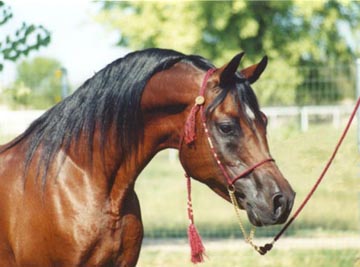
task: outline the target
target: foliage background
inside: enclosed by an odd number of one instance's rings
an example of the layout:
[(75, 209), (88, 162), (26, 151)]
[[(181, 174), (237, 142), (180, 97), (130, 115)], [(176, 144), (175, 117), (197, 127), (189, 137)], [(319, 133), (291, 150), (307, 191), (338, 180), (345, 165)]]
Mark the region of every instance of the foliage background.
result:
[(30, 60), (24, 60), (17, 65), (17, 72), (16, 79), (13, 85), (5, 90), (3, 93), (2, 101), (15, 108), (20, 108), (29, 107), (37, 109), (45, 109), (53, 105), (61, 100), (61, 81), (62, 71), (61, 73), (62, 65), (58, 60), (44, 57), (36, 57)]
[[(349, 96), (353, 90), (352, 84), (346, 84), (330, 86), (335, 92), (331, 93), (331, 97), (324, 96), (313, 101), (313, 93), (308, 90), (305, 83), (315, 75), (320, 78), (329, 75), (325, 72), (299, 70), (299, 66), (309, 66), (317, 68), (342, 66), (352, 64), (359, 53), (360, 2), (343, 0), (335, 1), (308, 1), (295, 0), (291, 1), (194, 1), (178, 2), (172, 1), (160, 2), (105, 2), (96, 19), (109, 30), (118, 32), (119, 38), (118, 44), (135, 50), (151, 47), (162, 47), (174, 49), (184, 53), (199, 54), (211, 60), (219, 66), (227, 62), (236, 54), (243, 50), (247, 54), (244, 65), (253, 64), (265, 54), (270, 58), (270, 66), (265, 73), (265, 80), (275, 80), (285, 79), (293, 84), (278, 88), (268, 83), (258, 87), (258, 94), (262, 105), (295, 105), (334, 103), (341, 101), (344, 95)], [(340, 69), (345, 80), (350, 80), (349, 71)]]
[[(42, 47), (46, 46), (50, 43), (51, 39), (50, 33), (44, 26), (31, 24), (32, 23), (23, 22), (21, 26), (12, 34), (6, 34), (0, 37), (0, 72), (3, 68), (4, 61), (14, 61), (18, 60), (22, 56), (28, 56), (30, 52), (37, 50)], [(13, 17), (13, 13), (10, 6), (6, 4), (2, 1), (0, 1), (0, 27), (3, 26), (10, 21)]]

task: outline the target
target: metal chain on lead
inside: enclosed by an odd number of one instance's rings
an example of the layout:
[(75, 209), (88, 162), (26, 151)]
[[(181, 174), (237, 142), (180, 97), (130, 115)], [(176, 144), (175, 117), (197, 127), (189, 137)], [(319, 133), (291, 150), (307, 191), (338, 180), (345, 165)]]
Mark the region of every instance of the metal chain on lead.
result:
[(240, 208), (237, 201), (236, 200), (235, 193), (235, 189), (233, 185), (230, 185), (228, 188), (229, 195), (234, 208), (238, 223), (241, 231), (244, 237), (244, 240), (249, 244), (257, 251), (259, 252), (259, 247), (253, 243), (253, 239), (255, 234), (256, 227), (254, 226), (253, 225), (250, 231), (248, 236), (248, 234), (247, 234), (243, 223), (241, 217), (240, 212)]

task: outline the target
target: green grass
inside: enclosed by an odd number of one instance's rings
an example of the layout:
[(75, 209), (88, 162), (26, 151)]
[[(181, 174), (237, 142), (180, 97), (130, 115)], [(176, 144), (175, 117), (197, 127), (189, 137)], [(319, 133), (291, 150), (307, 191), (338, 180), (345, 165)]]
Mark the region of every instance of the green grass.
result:
[[(209, 257), (200, 267), (236, 267), (234, 266), (249, 267), (257, 266), (266, 267), (271, 267), (275, 266), (280, 267), (298, 266), (315, 267), (360, 267), (359, 257), (360, 257), (359, 251), (353, 250), (281, 250), (273, 251), (265, 256), (261, 256), (250, 250), (246, 249), (244, 250), (235, 251), (224, 250), (208, 251)], [(174, 267), (193, 266), (189, 259), (189, 253), (186, 251), (169, 251), (161, 249), (150, 249), (145, 247), (141, 252), (138, 267), (165, 267), (169, 266)]]

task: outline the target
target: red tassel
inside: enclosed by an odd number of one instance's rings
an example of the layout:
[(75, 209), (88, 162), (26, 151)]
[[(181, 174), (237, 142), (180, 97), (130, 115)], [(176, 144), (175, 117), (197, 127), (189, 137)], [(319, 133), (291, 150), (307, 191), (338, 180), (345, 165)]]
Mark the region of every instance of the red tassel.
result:
[(184, 135), (184, 140), (186, 144), (190, 144), (191, 143), (195, 140), (196, 136), (196, 114), (199, 109), (199, 105), (195, 104), (192, 108), (188, 117), (185, 124)]
[(191, 259), (192, 263), (196, 264), (199, 263), (204, 262), (204, 256), (206, 256), (205, 252), (205, 248), (202, 242), (201, 237), (198, 232), (194, 224), (192, 223), (191, 223), (188, 228), (188, 234), (189, 242), (191, 250)]
[(189, 175), (185, 174), (186, 179), (187, 177), (187, 181), (188, 207), (188, 215), (190, 223), (188, 229), (188, 235), (189, 243), (191, 250), (191, 261), (196, 264), (204, 261), (205, 251), (205, 250), (201, 237), (198, 232), (194, 224), (193, 209), (192, 210), (191, 188), (191, 179)]

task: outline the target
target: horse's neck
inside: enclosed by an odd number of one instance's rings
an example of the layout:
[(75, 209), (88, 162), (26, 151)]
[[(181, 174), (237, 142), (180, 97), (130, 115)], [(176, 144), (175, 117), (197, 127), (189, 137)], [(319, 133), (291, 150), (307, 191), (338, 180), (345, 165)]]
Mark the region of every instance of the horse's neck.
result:
[(144, 118), (144, 137), (141, 143), (138, 147), (138, 151), (127, 158), (126, 162), (120, 166), (115, 178), (112, 190), (112, 199), (119, 201), (123, 192), (124, 188), (132, 188), (137, 177), (154, 155), (161, 150), (168, 148), (178, 148), (186, 118), (193, 104), (198, 91), (200, 82), (202, 77), (202, 72), (186, 64), (180, 63), (169, 69), (154, 75), (150, 80), (145, 88), (142, 96), (141, 105)]
[[(183, 63), (179, 63), (168, 70), (160, 72), (152, 77), (145, 88), (142, 97), (141, 106), (144, 116), (145, 127), (144, 128), (144, 144), (140, 147), (142, 150), (140, 154), (148, 155), (149, 151), (150, 160), (158, 151), (168, 148), (178, 148), (181, 137), (183, 133), (186, 118), (193, 105), (198, 92), (203, 73), (203, 71), (198, 70), (193, 67)], [(145, 160), (149, 160), (147, 157)]]

